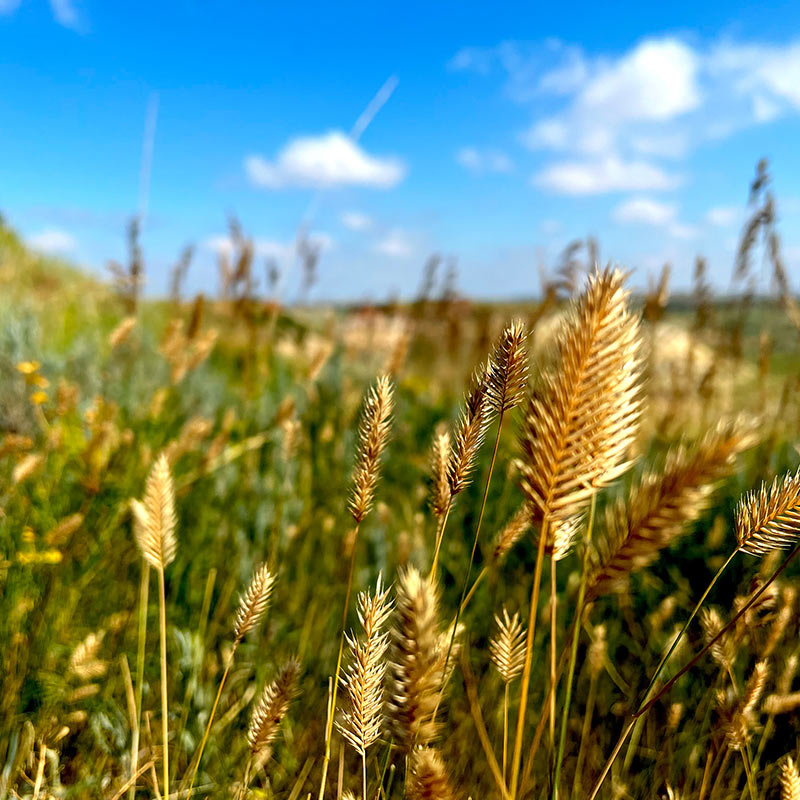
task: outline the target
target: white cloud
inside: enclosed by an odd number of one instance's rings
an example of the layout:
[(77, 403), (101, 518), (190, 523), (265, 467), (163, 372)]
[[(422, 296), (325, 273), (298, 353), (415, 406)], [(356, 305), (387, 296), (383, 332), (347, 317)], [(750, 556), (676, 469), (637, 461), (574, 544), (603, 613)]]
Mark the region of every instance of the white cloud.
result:
[[(590, 63), (582, 56), (570, 55), (565, 67), (583, 78), (572, 82), (571, 101), (561, 113), (537, 120), (522, 138), (530, 148), (567, 149), (586, 154), (600, 155), (627, 150), (649, 154), (670, 154), (681, 147), (675, 133), (662, 131), (663, 125), (697, 108), (702, 100), (698, 80), (699, 58), (691, 48), (674, 37), (643, 40), (629, 52), (615, 60), (599, 58)], [(543, 76), (538, 83), (542, 89), (564, 94), (563, 64)], [(583, 66), (576, 71), (576, 62)]]
[(362, 212), (354, 211), (348, 211), (341, 214), (340, 220), (343, 225), (350, 230), (358, 232), (368, 230), (372, 227), (373, 223), (372, 218)]
[(319, 136), (298, 137), (289, 141), (278, 153), (274, 160), (270, 161), (259, 155), (248, 156), (245, 160), (245, 171), (251, 182), (260, 187), (275, 189), (294, 187), (331, 188), (338, 186), (366, 186), (378, 188), (392, 188), (405, 177), (407, 167), (399, 160), (392, 157), (383, 158), (370, 155), (345, 134), (339, 131), (332, 131)]
[(20, 4), (21, 4), (21, 0), (0, 0), (0, 15), (11, 14), (16, 11)]
[(717, 227), (730, 227), (736, 224), (742, 218), (742, 213), (741, 208), (720, 206), (709, 209), (706, 215), (706, 222)]
[(67, 254), (73, 252), (77, 247), (77, 241), (73, 235), (61, 229), (53, 228), (48, 228), (28, 238), (28, 242), (32, 248), (50, 254)]
[(492, 149), (482, 150), (472, 147), (464, 147), (456, 152), (456, 161), (462, 166), (475, 173), (508, 173), (514, 170), (513, 161), (502, 151)]
[(658, 226), (662, 226), (673, 222), (676, 217), (677, 209), (675, 205), (660, 202), (644, 197), (634, 197), (620, 204), (613, 210), (612, 215), (617, 222), (628, 223), (643, 223)]
[(585, 195), (624, 191), (656, 191), (672, 189), (678, 186), (681, 182), (678, 176), (668, 173), (658, 166), (642, 160), (624, 161), (613, 154), (606, 157), (597, 159), (559, 162), (545, 168), (534, 176), (533, 182), (540, 187), (560, 194)]
[(660, 202), (648, 197), (633, 197), (617, 205), (612, 211), (612, 217), (616, 222), (624, 224), (639, 224), (663, 229), (674, 239), (687, 240), (698, 235), (697, 227), (678, 221), (678, 207), (674, 204)]
[(74, 0), (50, 0), (51, 11), (55, 20), (61, 25), (79, 33), (84, 31), (85, 27), (85, 23), (82, 16), (79, 12)]
[(400, 229), (393, 229), (375, 244), (374, 249), (376, 253), (396, 258), (404, 258), (412, 255), (415, 249), (411, 238), (407, 233)]
[[(545, 164), (539, 185), (552, 191), (591, 192), (615, 191), (621, 185), (650, 192), (676, 182), (661, 179), (671, 171), (664, 164), (684, 159), (703, 144), (726, 138), (745, 128), (765, 124), (785, 116), (800, 114), (800, 37), (786, 44), (715, 40), (665, 35), (643, 39), (622, 53), (588, 53), (581, 48), (554, 41), (532, 44), (504, 42), (493, 48), (467, 48), (456, 55), (449, 66), (488, 75), (500, 69), (506, 75), (505, 90), (517, 103), (529, 103), (534, 117), (519, 139), (531, 149), (560, 154), (566, 163)], [(586, 164), (594, 164), (594, 174), (604, 165), (645, 163), (649, 170), (625, 170), (629, 173), (649, 173), (653, 181), (639, 178), (628, 180), (586, 178)]]

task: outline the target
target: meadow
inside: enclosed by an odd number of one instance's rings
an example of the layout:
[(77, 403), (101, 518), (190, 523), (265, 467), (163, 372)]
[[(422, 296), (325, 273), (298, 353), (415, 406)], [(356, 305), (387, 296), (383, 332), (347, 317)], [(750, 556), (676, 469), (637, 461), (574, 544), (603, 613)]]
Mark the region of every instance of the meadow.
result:
[(10, 227), (0, 227), (0, 664), (0, 798), (431, 798), (800, 798), (797, 564), (800, 535), (800, 318), (781, 256), (765, 165), (756, 177), (729, 295), (715, 297), (699, 258), (693, 292), (670, 298), (668, 269), (635, 294), (625, 271), (593, 264), (592, 242), (576, 243), (546, 279), (540, 300), (490, 304), (464, 300), (432, 259), (415, 301), (345, 307), (281, 306), (244, 233), (234, 227), (235, 252), (222, 266), (219, 298), (185, 298), (180, 291), (189, 256), (176, 264), (171, 299), (153, 300), (140, 295), (146, 264), (132, 229), (130, 260), (104, 282), (27, 249)]

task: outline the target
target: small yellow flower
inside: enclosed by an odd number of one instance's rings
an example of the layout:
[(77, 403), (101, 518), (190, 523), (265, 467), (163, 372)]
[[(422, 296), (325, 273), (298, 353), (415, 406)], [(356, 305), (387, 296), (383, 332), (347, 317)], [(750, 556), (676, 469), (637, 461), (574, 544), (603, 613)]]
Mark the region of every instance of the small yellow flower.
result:
[(22, 540), (27, 543), (32, 543), (35, 539), (35, 533), (32, 528), (27, 526), (23, 529), (22, 536)]
[(30, 398), (32, 403), (36, 405), (40, 405), (44, 403), (49, 399), (47, 395), (43, 390), (38, 390), (32, 394)]
[(39, 369), (41, 365), (38, 361), (24, 361), (19, 363), (15, 366), (19, 372), (24, 375), (30, 375), (34, 373)]
[(49, 387), (50, 383), (48, 379), (43, 376), (38, 374), (34, 374), (27, 380), (30, 384), (39, 388), (40, 389), (44, 389)]

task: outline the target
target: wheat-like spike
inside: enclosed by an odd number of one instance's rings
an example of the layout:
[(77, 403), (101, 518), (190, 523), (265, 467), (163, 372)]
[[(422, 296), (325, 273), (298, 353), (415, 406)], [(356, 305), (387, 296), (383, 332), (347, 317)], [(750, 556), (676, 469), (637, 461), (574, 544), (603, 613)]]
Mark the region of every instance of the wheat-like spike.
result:
[(788, 755), (786, 760), (782, 762), (780, 769), (781, 800), (800, 800), (800, 774), (794, 760)]
[(527, 353), (525, 349), (526, 332), (524, 323), (518, 320), (511, 323), (503, 332), (495, 347), (489, 362), (486, 391), (488, 404), (498, 415), (516, 407), (522, 400), (527, 386), (528, 370)]
[(254, 710), (248, 732), (247, 737), (252, 753), (257, 755), (263, 752), (272, 742), (275, 738), (279, 727), (288, 710), (290, 704), (297, 691), (297, 684), (300, 668), (299, 662), (291, 658), (283, 667), (277, 677), (265, 687), (260, 699)]
[(431, 506), (434, 513), (437, 517), (441, 517), (446, 511), (451, 497), (448, 475), (448, 466), (451, 450), (449, 432), (443, 431), (435, 435), (431, 453), (431, 474), (432, 478), (431, 497)]
[(492, 369), (491, 362), (487, 362), (476, 370), (473, 376), (470, 389), (465, 398), (465, 402), (454, 438), (455, 442), (450, 453), (447, 470), (451, 496), (455, 496), (469, 484), (477, 453), (484, 441), (486, 430), (490, 422), (492, 409), (487, 400), (488, 377)]
[(752, 715), (755, 711), (758, 705), (769, 675), (769, 662), (765, 660), (757, 662), (743, 692), (742, 711), (745, 715)]
[(530, 395), (521, 435), (523, 455), (522, 486), (536, 518), (547, 517), (550, 521), (566, 519), (581, 511), (596, 491), (612, 481), (628, 468), (625, 458), (637, 433), (640, 410), (639, 319), (628, 310), (628, 292), (624, 287), (625, 275), (617, 270), (608, 268), (591, 274), (586, 289), (563, 324), (558, 343), (559, 362), (556, 370), (544, 375), (542, 385)]
[(393, 644), (391, 658), (392, 688), (388, 703), (389, 716), (395, 740), (407, 754), (416, 746), (426, 746), (436, 737), (436, 727), (433, 718), (440, 689), (445, 681), (445, 660), (453, 630), (441, 634), (438, 625), (438, 594), (434, 584), (412, 567), (400, 573), (397, 584), (395, 622), (392, 631)]
[(578, 538), (579, 531), (584, 520), (584, 514), (578, 514), (569, 518), (555, 520), (552, 527), (551, 540), (551, 545), (545, 549), (551, 556), (554, 561), (560, 561), (570, 554), (574, 545)]
[(710, 652), (712, 657), (723, 669), (731, 670), (736, 659), (736, 643), (731, 635), (727, 634), (714, 641), (717, 636), (724, 627), (724, 622), (717, 608), (702, 608), (700, 614), (700, 621), (706, 642), (715, 642), (711, 645)]
[(764, 705), (764, 711), (768, 714), (773, 715), (789, 713), (794, 711), (800, 707), (800, 691), (789, 694), (772, 694), (765, 698)]
[(389, 435), (393, 402), (393, 386), (388, 376), (381, 376), (370, 390), (365, 399), (359, 431), (359, 447), (358, 460), (353, 476), (353, 487), (349, 504), (350, 511), (357, 524), (362, 521), (370, 509), (379, 472), (381, 454)]
[(383, 587), (381, 575), (378, 577), (374, 596), (365, 591), (359, 594), (358, 615), (363, 631), (363, 637), (359, 639), (352, 635), (346, 637), (353, 661), (341, 678), (341, 684), (349, 696), (349, 708), (343, 712), (341, 720), (336, 720), (337, 727), (358, 753), (363, 756), (367, 750), (379, 737), (383, 721), (383, 687), (387, 664), (384, 657), (389, 644), (389, 635), (383, 629), (392, 608), (388, 595), (389, 589)]
[(502, 610), (503, 616), (495, 615), (495, 619), (498, 629), (497, 635), (489, 641), (489, 647), (492, 662), (506, 684), (510, 684), (517, 677), (521, 674), (524, 665), (526, 632), (519, 618), (519, 613), (510, 618), (505, 605)]
[(736, 531), (740, 549), (753, 555), (762, 556), (774, 549), (786, 549), (794, 546), (800, 538), (800, 468), (794, 475), (788, 474), (780, 481), (776, 477), (771, 486), (763, 484), (760, 489), (749, 493), (742, 498), (735, 511)]
[(416, 749), (413, 754), (410, 765), (410, 778), (408, 782), (408, 800), (454, 800), (455, 796), (444, 764), (438, 752), (431, 748)]
[(495, 565), (501, 563), (514, 545), (526, 532), (530, 528), (532, 515), (527, 503), (523, 503), (514, 515), (499, 532), (495, 540), (495, 544), (492, 556), (492, 560)]
[(740, 421), (722, 422), (693, 449), (680, 446), (668, 452), (662, 472), (648, 472), (629, 490), (627, 504), (622, 499), (606, 508), (606, 534), (593, 557), (587, 585), (587, 598), (591, 599), (611, 591), (623, 589), (629, 575), (653, 562), (661, 550), (683, 533), (706, 509), (716, 483), (731, 471), (737, 454), (751, 445), (754, 440), (752, 429)]
[(131, 506), (135, 521), (134, 531), (137, 543), (146, 561), (156, 569), (163, 570), (174, 560), (177, 548), (177, 541), (175, 533), (176, 519), (174, 505), (174, 491), (172, 479), (166, 456), (162, 453), (157, 460), (147, 478), (143, 503), (133, 502)]
[(234, 639), (237, 645), (244, 637), (260, 623), (269, 605), (275, 578), (265, 563), (256, 570), (244, 595), (241, 597), (234, 628)]

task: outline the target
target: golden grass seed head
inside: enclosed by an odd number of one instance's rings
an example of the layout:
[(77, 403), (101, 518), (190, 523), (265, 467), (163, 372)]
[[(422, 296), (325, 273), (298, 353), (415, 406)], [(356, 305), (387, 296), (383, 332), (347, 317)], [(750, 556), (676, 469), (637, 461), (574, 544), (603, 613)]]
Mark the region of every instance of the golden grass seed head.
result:
[(454, 800), (455, 796), (444, 764), (438, 752), (432, 748), (420, 748), (414, 751), (410, 763), (410, 778), (408, 782), (408, 794), (409, 800)]
[(800, 800), (800, 775), (796, 764), (790, 755), (780, 765), (781, 800)]
[(452, 498), (469, 485), (477, 454), (484, 441), (487, 428), (491, 420), (492, 409), (488, 402), (487, 392), (488, 378), (492, 367), (490, 361), (479, 367), (473, 375), (470, 388), (466, 395), (464, 407), (457, 425), (451, 450), (447, 470), (450, 493)]
[(348, 696), (348, 707), (336, 722), (337, 728), (361, 756), (379, 738), (383, 724), (384, 682), (387, 666), (385, 655), (389, 645), (389, 636), (384, 627), (392, 609), (388, 588), (384, 587), (379, 575), (374, 595), (364, 592), (359, 594), (358, 613), (363, 632), (361, 639), (350, 634), (346, 638), (352, 659), (342, 675), (341, 683)]
[(510, 683), (521, 674), (524, 665), (525, 653), (526, 633), (517, 613), (510, 617), (505, 605), (502, 610), (502, 617), (495, 615), (495, 620), (498, 630), (497, 634), (489, 642), (490, 655), (492, 662), (506, 684)]
[(395, 620), (392, 630), (391, 671), (391, 690), (387, 705), (392, 733), (399, 746), (408, 754), (415, 746), (425, 746), (436, 737), (437, 727), (433, 719), (440, 691), (446, 683), (445, 665), (447, 660), (447, 673), (451, 671), (455, 659), (453, 650), (448, 661), (447, 654), (452, 637), (452, 629), (440, 633), (438, 617), (438, 593), (435, 586), (428, 577), (424, 577), (412, 566), (399, 574), (396, 587)]
[(516, 543), (526, 533), (530, 526), (532, 516), (527, 504), (523, 503), (514, 515), (499, 532), (496, 537), (492, 556), (492, 560), (495, 565), (502, 563), (508, 553)]
[(638, 318), (630, 312), (624, 274), (611, 268), (590, 274), (587, 287), (563, 323), (558, 343), (558, 364), (554, 370), (542, 374), (541, 385), (530, 393), (520, 438), (524, 459), (522, 488), (537, 519), (561, 520), (571, 517), (582, 510), (596, 491), (614, 480), (628, 468), (627, 455), (637, 433), (640, 413), (640, 334)]
[(290, 704), (297, 692), (297, 685), (300, 669), (300, 664), (297, 660), (291, 659), (284, 665), (276, 678), (266, 686), (253, 712), (247, 736), (252, 753), (256, 755), (263, 753), (276, 737), (279, 727), (288, 710)]
[(436, 517), (441, 517), (446, 511), (449, 505), (451, 497), (448, 475), (448, 466), (451, 449), (449, 432), (441, 431), (435, 434), (431, 452), (431, 507)]
[(242, 641), (244, 637), (260, 623), (269, 605), (274, 584), (275, 578), (267, 565), (263, 564), (256, 570), (246, 591), (240, 599), (234, 627), (234, 639), (237, 644)]
[(360, 523), (369, 511), (372, 503), (380, 469), (380, 457), (389, 436), (393, 403), (393, 386), (388, 376), (381, 376), (365, 397), (359, 432), (359, 446), (357, 462), (353, 475), (351, 496), (349, 502), (349, 509), (356, 523)]
[(527, 335), (524, 322), (516, 320), (505, 329), (496, 344), (489, 362), (486, 390), (488, 404), (495, 413), (500, 414), (510, 410), (520, 404), (527, 388), (528, 374), (528, 360), (525, 345)]
[(788, 474), (782, 479), (775, 478), (771, 485), (762, 484), (759, 490), (748, 493), (740, 500), (735, 513), (736, 531), (740, 550), (760, 557), (775, 549), (787, 549), (795, 546), (800, 538), (800, 469), (794, 474)]
[(162, 453), (156, 461), (149, 474), (146, 482), (144, 501), (132, 500), (130, 505), (134, 521), (134, 535), (143, 557), (154, 568), (163, 570), (173, 561), (177, 550), (177, 541), (175, 533), (176, 521), (174, 505), (174, 489), (170, 471), (166, 456)]

